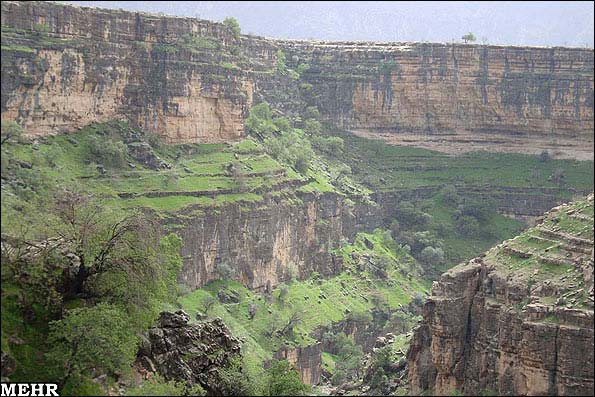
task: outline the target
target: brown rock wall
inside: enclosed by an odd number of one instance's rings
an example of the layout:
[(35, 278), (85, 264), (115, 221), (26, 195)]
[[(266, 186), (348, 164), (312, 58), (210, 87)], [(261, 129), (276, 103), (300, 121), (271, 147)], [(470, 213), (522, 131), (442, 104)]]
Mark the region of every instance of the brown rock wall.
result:
[[(148, 130), (162, 134), (171, 142), (217, 142), (237, 139), (243, 131), (243, 123), (253, 102), (265, 100), (284, 112), (298, 112), (305, 104), (317, 105), (327, 119), (344, 128), (382, 137), (392, 143), (422, 146), (453, 152), (461, 148), (535, 152), (550, 148), (561, 156), (593, 159), (593, 49), (489, 46), (430, 43), (326, 42), (266, 39), (252, 36), (236, 37), (220, 23), (177, 17), (69, 6), (56, 3), (2, 1), (2, 117), (22, 123), (30, 133), (40, 135), (74, 130), (90, 122), (125, 116)], [(274, 72), (278, 48), (286, 53), (288, 67), (296, 69), (299, 64), (308, 63), (311, 68), (297, 80)]]
[[(591, 256), (577, 244), (568, 244), (568, 232), (544, 233), (548, 228), (559, 229), (558, 224), (564, 225), (564, 215), (573, 215), (578, 211), (592, 212), (593, 195), (576, 207), (564, 205), (553, 209), (538, 226), (517, 238), (507, 241), (478, 258), (449, 270), (433, 285), (432, 294), (424, 306), (422, 323), (416, 330), (408, 353), (410, 394), (419, 395), (422, 391), (444, 396), (457, 390), (471, 396), (490, 391), (502, 395), (592, 395), (594, 374), (593, 351), (594, 340), (593, 323), (593, 281), (582, 272), (585, 267), (593, 268)], [(592, 214), (589, 222), (585, 217), (583, 229), (575, 224), (571, 230), (592, 246)], [(519, 242), (535, 234), (549, 237), (549, 248)], [(554, 257), (556, 247), (562, 247), (563, 253), (555, 257), (568, 259), (566, 263), (536, 259), (548, 255)]]

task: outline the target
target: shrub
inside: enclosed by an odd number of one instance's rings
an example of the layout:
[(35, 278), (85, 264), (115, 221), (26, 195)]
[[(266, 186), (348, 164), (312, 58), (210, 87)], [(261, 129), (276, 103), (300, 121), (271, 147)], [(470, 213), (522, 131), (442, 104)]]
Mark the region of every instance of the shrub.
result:
[(386, 77), (389, 78), (394, 69), (398, 66), (397, 65), (395, 61), (384, 61), (379, 64), (378, 70), (381, 75)]
[(438, 192), (438, 197), (439, 201), (446, 205), (451, 206), (455, 206), (459, 204), (461, 200), (461, 198), (458, 194), (456, 187), (452, 185), (448, 185), (441, 189), (439, 193)]
[(242, 171), (242, 165), (238, 161), (234, 161), (231, 165), (229, 169), (231, 176), (235, 183), (234, 190), (238, 192), (242, 192), (246, 190), (247, 186), (247, 179), (246, 175)]
[(561, 168), (556, 168), (553, 172), (551, 176), (550, 175), (550, 180), (557, 184), (561, 184), (563, 181), (566, 175), (565, 170)]
[(364, 324), (369, 323), (373, 320), (372, 316), (368, 311), (362, 310), (354, 310), (348, 314), (346, 318), (351, 321), (358, 323)]
[(11, 121), (2, 121), (0, 131), (1, 129), (1, 144), (19, 142), (22, 136), (23, 130), (21, 126), (15, 122)]
[(287, 266), (287, 278), (289, 282), (290, 282), (296, 278), (299, 274), (299, 267), (296, 263), (292, 262), (290, 262)]
[(291, 129), (291, 124), (289, 120), (284, 117), (280, 117), (278, 118), (273, 119), (273, 123), (277, 128), (277, 130), (283, 132), (292, 130)]
[(50, 31), (51, 30), (49, 25), (42, 23), (38, 23), (33, 26), (33, 30), (36, 32), (41, 33), (49, 33)]
[(420, 260), (423, 264), (428, 265), (438, 265), (444, 263), (445, 258), (443, 248), (437, 248), (429, 246), (424, 248), (421, 252), (420, 256)]
[(280, 302), (285, 302), (286, 297), (287, 298), (289, 291), (288, 287), (286, 285), (282, 284), (279, 288), (279, 294), (278, 298)]
[(475, 35), (471, 32), (468, 33), (462, 36), (462, 40), (463, 39), (465, 43), (472, 42), (474, 42), (476, 39)]
[(473, 199), (467, 198), (457, 207), (461, 215), (465, 215), (473, 217), (481, 221), (487, 221), (494, 213), (494, 209), (496, 205), (494, 201), (490, 199), (482, 199), (481, 201)]
[(209, 314), (208, 313), (213, 306), (217, 303), (217, 301), (213, 296), (209, 295), (202, 300), (202, 307), (204, 311), (205, 314)]
[(269, 138), (265, 140), (265, 146), (268, 152), (276, 158), (295, 167), (297, 171), (304, 173), (307, 171), (310, 165), (310, 160), (313, 156), (313, 152), (308, 140), (303, 138), (298, 134), (294, 131), (282, 133), (281, 136), (274, 138)]
[(313, 136), (311, 139), (313, 145), (321, 151), (327, 154), (331, 155), (335, 155), (339, 154), (343, 151), (344, 147), (344, 142), (342, 138), (338, 137), (331, 137)]
[(215, 272), (216, 272), (217, 277), (221, 280), (231, 280), (235, 277), (236, 271), (226, 262), (219, 262), (216, 266)]
[(322, 128), (320, 123), (318, 120), (314, 119), (307, 119), (304, 124), (304, 131), (309, 134), (311, 135), (320, 134)]
[(411, 202), (402, 202), (395, 210), (397, 219), (399, 223), (407, 228), (413, 228), (422, 229), (426, 227), (430, 219), (430, 216), (416, 208)]
[(539, 157), (539, 161), (543, 163), (549, 162), (551, 159), (551, 157), (548, 150), (544, 150), (540, 153)]
[(310, 65), (306, 63), (301, 63), (297, 66), (296, 71), (300, 78), (310, 69)]
[(90, 154), (95, 161), (104, 165), (119, 168), (123, 167), (126, 163), (127, 146), (123, 142), (93, 136), (88, 139), (88, 149)]
[(256, 394), (256, 387), (254, 383), (243, 369), (241, 356), (236, 356), (231, 359), (229, 364), (219, 370), (220, 390), (223, 396), (248, 396)]
[(481, 229), (479, 221), (475, 217), (467, 215), (464, 215), (457, 218), (455, 225), (459, 235), (468, 237), (477, 235)]
[(206, 394), (203, 388), (199, 385), (195, 385), (190, 388), (183, 382), (167, 381), (158, 375), (155, 378), (145, 381), (138, 387), (131, 388), (126, 391), (126, 396), (184, 396), (188, 395), (197, 396), (203, 396)]
[(253, 107), (250, 112), (249, 116), (246, 121), (246, 128), (249, 133), (253, 133), (262, 138), (272, 137), (275, 133), (279, 131), (278, 127), (275, 124), (272, 119), (272, 113), (268, 103), (264, 102)]
[(358, 375), (358, 371), (361, 367), (361, 361), (363, 357), (363, 352), (361, 347), (357, 345), (352, 337), (348, 337), (342, 331), (334, 336), (334, 338), (327, 338), (327, 339), (331, 345), (331, 350), (335, 352), (338, 357), (336, 362), (335, 373), (331, 381), (335, 385), (340, 384)]

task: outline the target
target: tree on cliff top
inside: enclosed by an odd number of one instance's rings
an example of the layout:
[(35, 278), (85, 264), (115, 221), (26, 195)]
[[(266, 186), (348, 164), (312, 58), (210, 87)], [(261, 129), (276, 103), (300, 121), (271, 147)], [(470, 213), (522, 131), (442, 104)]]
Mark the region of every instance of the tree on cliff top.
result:
[(241, 31), (240, 26), (236, 18), (230, 17), (224, 18), (223, 25), (231, 31), (236, 39), (238, 39), (240, 35)]
[(463, 39), (465, 43), (472, 42), (476, 41), (476, 39), (475, 35), (471, 32), (468, 33), (462, 36), (462, 40)]

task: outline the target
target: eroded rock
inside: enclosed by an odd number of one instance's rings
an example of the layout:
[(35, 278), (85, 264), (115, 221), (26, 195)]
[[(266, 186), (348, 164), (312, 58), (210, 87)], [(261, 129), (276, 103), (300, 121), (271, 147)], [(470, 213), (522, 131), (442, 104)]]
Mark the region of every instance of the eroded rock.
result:
[(150, 329), (142, 338), (137, 357), (137, 363), (147, 371), (159, 374), (168, 380), (186, 381), (190, 384), (199, 384), (209, 392), (214, 394), (221, 393), (219, 382), (219, 373), (220, 369), (228, 366), (233, 358), (240, 355), (240, 340), (232, 336), (229, 330), (220, 318), (195, 324), (189, 324), (190, 316), (181, 310), (174, 313), (168, 312), (162, 312), (158, 321), (158, 326)]

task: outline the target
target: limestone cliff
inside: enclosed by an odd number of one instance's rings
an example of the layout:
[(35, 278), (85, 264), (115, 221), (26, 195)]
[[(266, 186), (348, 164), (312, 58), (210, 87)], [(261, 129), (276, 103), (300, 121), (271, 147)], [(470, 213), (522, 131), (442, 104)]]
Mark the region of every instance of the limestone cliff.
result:
[(236, 279), (251, 289), (264, 290), (292, 277), (304, 278), (315, 270), (323, 275), (335, 274), (343, 268), (340, 259), (329, 253), (338, 246), (343, 238), (353, 236), (357, 231), (374, 229), (383, 223), (378, 208), (363, 203), (350, 205), (339, 195), (332, 193), (318, 195), (302, 193), (293, 200), (273, 199), (248, 209), (237, 205), (226, 206), (219, 210), (179, 215), (167, 223), (179, 224), (176, 231), (183, 239), (184, 268), (179, 280), (195, 289), (220, 276), (217, 268), (223, 264), (232, 268)]
[(428, 147), (454, 153), (488, 147), (498, 151), (521, 151), (520, 145), (527, 145), (530, 153), (549, 148), (571, 157), (593, 158), (593, 49), (522, 47), (434, 43), (284, 42), (291, 59), (309, 63), (311, 67), (304, 77), (312, 86), (311, 98), (333, 122), (366, 136), (384, 137), (390, 142)]
[(550, 211), (539, 225), (489, 251), (483, 256), (449, 270), (432, 288), (432, 295), (424, 306), (423, 321), (416, 331), (408, 353), (410, 393), (415, 395), (427, 390), (442, 395), (458, 390), (470, 395), (491, 391), (501, 395), (592, 395), (594, 375), (593, 352), (594, 339), (593, 320), (593, 194), (588, 199), (557, 207)]
[[(264, 99), (286, 113), (308, 104), (318, 106), (326, 118), (342, 127), (402, 144), (411, 144), (449, 151), (489, 148), (496, 150), (538, 152), (545, 149), (557, 150), (562, 157), (593, 158), (593, 49), (486, 46), (454, 44), (408, 43), (320, 42), (278, 40), (236, 35), (222, 24), (194, 19), (70, 6), (55, 3), (2, 1), (2, 118), (19, 121), (32, 134), (48, 134), (74, 130), (91, 122), (125, 117), (146, 129), (163, 135), (171, 142), (217, 142), (237, 139), (243, 131), (243, 122), (251, 105)], [(275, 71), (277, 50), (285, 52), (289, 69), (302, 70), (299, 76)]]

